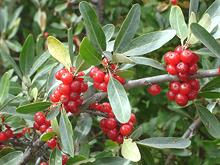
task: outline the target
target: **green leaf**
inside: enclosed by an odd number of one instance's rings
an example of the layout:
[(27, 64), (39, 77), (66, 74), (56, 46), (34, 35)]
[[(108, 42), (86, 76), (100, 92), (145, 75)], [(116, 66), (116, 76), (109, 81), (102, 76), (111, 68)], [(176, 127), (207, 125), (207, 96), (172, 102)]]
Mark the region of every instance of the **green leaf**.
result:
[(40, 140), (46, 142), (56, 136), (56, 133), (54, 132), (46, 132), (48, 133), (44, 133), (40, 136)]
[(49, 59), (50, 55), (48, 51), (45, 52), (37, 58), (33, 64), (33, 65), (30, 70), (29, 72), (29, 76), (31, 76), (41, 67), (42, 67), (43, 64)]
[(70, 66), (72, 66), (70, 57), (68, 49), (65, 47), (63, 43), (62, 43), (57, 39), (55, 37), (49, 36), (47, 39), (48, 48), (49, 52), (55, 59), (61, 63), (67, 68), (68, 68), (69, 70)]
[(220, 124), (216, 117), (206, 108), (200, 105), (196, 105), (198, 112), (202, 122), (206, 128), (210, 135), (217, 139), (219, 139), (220, 137)]
[(42, 111), (50, 107), (51, 103), (49, 102), (36, 102), (34, 103), (33, 103), (25, 105), (19, 106), (16, 110), (16, 112), (24, 114), (34, 113), (40, 111)]
[(213, 79), (206, 84), (202, 87), (201, 91), (208, 91), (220, 88), (220, 77), (217, 77)]
[(103, 29), (106, 39), (107, 42), (110, 41), (114, 34), (115, 30), (115, 26), (112, 24), (108, 24), (104, 26)]
[(161, 70), (165, 70), (163, 65), (157, 61), (149, 58), (143, 57), (130, 57), (130, 59), (131, 59), (137, 64), (139, 64), (153, 67), (154, 68)]
[(208, 13), (211, 18), (214, 18), (216, 16), (220, 16), (220, 0), (215, 0), (215, 2), (213, 2), (211, 6), (207, 9), (205, 13)]
[(186, 147), (190, 146), (191, 142), (189, 139), (180, 138), (172, 137), (153, 137), (155, 138), (150, 138), (139, 141), (136, 143), (144, 146), (145, 146), (161, 149), (172, 148), (181, 149), (188, 148)]
[(2, 77), (1, 76), (0, 85), (0, 92), (1, 90), (0, 95), (0, 105), (2, 105), (7, 98), (9, 93), (10, 79), (9, 81), (10, 76), (9, 78), (9, 73), (7, 72), (6, 71)]
[(49, 163), (51, 165), (62, 165), (62, 155), (60, 150), (56, 148), (55, 148), (51, 154), (50, 156)]
[(24, 75), (28, 75), (29, 72), (31, 68), (34, 61), (35, 45), (33, 35), (29, 35), (26, 39), (23, 45), (21, 53), (19, 58), (19, 62), (20, 68), (22, 72)]
[(94, 164), (95, 165), (130, 165), (130, 161), (120, 157), (103, 157), (105, 158), (100, 158), (95, 161)]
[(212, 92), (207, 91), (203, 92), (201, 92), (200, 91), (199, 96), (202, 97), (210, 99), (216, 99), (220, 98), (220, 92)]
[(140, 7), (140, 5), (136, 4), (134, 5), (133, 5), (127, 16), (124, 21), (120, 29), (115, 41), (114, 47), (114, 51), (120, 53), (124, 48), (130, 41), (134, 36), (139, 26), (141, 10)]
[(73, 157), (74, 156), (74, 152), (73, 137), (73, 131), (71, 123), (68, 118), (67, 114), (66, 114), (65, 110), (62, 110), (61, 113), (59, 125), (59, 127), (61, 134), (60, 133), (62, 147), (62, 151), (63, 151)]
[(132, 134), (131, 133), (130, 138), (134, 140), (137, 139), (144, 133), (143, 126), (139, 126), (138, 128), (134, 130)]
[(200, 25), (196, 23), (192, 23), (191, 25), (191, 29), (192, 33), (196, 36), (195, 37), (201, 41), (215, 56), (216, 54), (216, 57), (220, 58), (220, 45), (218, 43), (211, 34), (206, 31), (206, 29), (205, 29)]
[(0, 158), (14, 151), (15, 151), (15, 149), (11, 147), (5, 146), (7, 147), (3, 147), (0, 151)]
[(16, 152), (12, 152), (0, 158), (0, 164), (3, 165), (19, 165), (21, 162), (23, 155), (24, 154), (20, 151), (14, 151)]
[(141, 159), (142, 165), (154, 165), (155, 163), (154, 162), (154, 158), (152, 154), (151, 153), (148, 148), (140, 145), (139, 147), (138, 145), (141, 155)]
[(82, 41), (80, 45), (79, 51), (81, 58), (85, 60), (85, 62), (91, 65), (97, 65), (101, 63), (101, 54), (98, 53), (94, 48), (86, 36)]
[(59, 113), (60, 112), (60, 108), (61, 108), (59, 104), (58, 106), (57, 106), (50, 108), (50, 110), (48, 114), (47, 113), (47, 118), (48, 120), (52, 120), (52, 119), (56, 118), (56, 117)]
[(94, 10), (89, 4), (88, 2), (82, 1), (84, 2), (80, 2), (79, 7), (80, 12), (84, 20), (86, 28), (87, 34), (88, 37), (92, 44), (100, 54), (106, 49), (106, 40), (105, 35), (100, 24), (98, 20), (98, 18)]
[(176, 30), (177, 35), (181, 40), (182, 44), (183, 42), (186, 38), (188, 34), (187, 26), (185, 21), (184, 16), (180, 7), (175, 5), (171, 7), (170, 17), (169, 18), (170, 24), (172, 28), (172, 29)]
[(134, 77), (135, 73), (133, 70), (117, 70), (116, 73), (118, 75), (121, 77), (125, 78), (126, 79), (130, 79)]
[(122, 54), (118, 53), (114, 53), (112, 56), (112, 62), (115, 63), (123, 63), (130, 64), (134, 64), (134, 61), (132, 60), (128, 57)]
[(136, 56), (146, 54), (158, 49), (168, 42), (169, 41), (176, 35), (176, 31), (174, 30), (163, 30), (165, 31), (152, 32), (138, 37), (134, 39), (124, 48), (123, 49), (123, 54), (127, 56)]
[(68, 29), (68, 45), (70, 57), (72, 60), (74, 55), (73, 48), (73, 34), (72, 30), (73, 32), (72, 27)]
[(110, 102), (113, 112), (116, 117), (117, 120), (121, 123), (126, 123), (129, 121), (131, 114), (131, 108), (130, 103), (127, 96), (126, 92), (123, 86), (115, 79), (111, 76), (109, 81), (107, 89), (108, 93), (108, 98)]
[(199, 0), (190, 0), (189, 14), (190, 16), (192, 12), (197, 13), (199, 4)]
[(58, 123), (57, 118), (55, 118), (51, 120), (52, 131), (53, 130), (60, 138), (60, 131)]
[(121, 152), (121, 153), (124, 158), (134, 162), (137, 162), (141, 159), (141, 155), (136, 143), (131, 141), (133, 140), (131, 139), (124, 139), (124, 141), (122, 145)]

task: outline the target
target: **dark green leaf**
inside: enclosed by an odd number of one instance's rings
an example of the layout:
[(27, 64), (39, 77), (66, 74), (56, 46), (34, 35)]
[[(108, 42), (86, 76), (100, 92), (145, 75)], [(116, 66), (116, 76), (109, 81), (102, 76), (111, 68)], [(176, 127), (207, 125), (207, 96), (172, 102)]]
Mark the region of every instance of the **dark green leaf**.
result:
[(142, 165), (154, 165), (155, 163), (154, 162), (154, 158), (152, 154), (151, 153), (148, 148), (145, 147), (140, 145), (139, 148), (141, 155), (141, 159)]
[[(73, 34), (72, 30), (73, 32), (72, 28), (69, 28), (68, 31), (68, 44), (69, 52), (71, 60), (72, 60), (74, 55), (73, 48)], [(73, 64), (73, 61), (72, 62)]]
[(9, 88), (10, 84), (9, 77), (9, 73), (7, 72), (6, 71), (2, 77), (1, 76), (0, 85), (0, 92), (1, 90), (0, 95), (0, 105), (2, 105), (7, 98), (9, 93)]
[(56, 136), (56, 133), (54, 132), (45, 132), (47, 133), (43, 133), (40, 137), (40, 140), (46, 142), (51, 139), (55, 136)]
[(15, 150), (14, 148), (10, 147), (5, 147), (1, 149), (0, 152), (0, 158), (10, 153)]
[(41, 67), (42, 67), (43, 64), (47, 61), (50, 56), (49, 52), (47, 51), (45, 52), (37, 58), (33, 64), (33, 65), (30, 70), (29, 72), (29, 76), (31, 76)]
[(123, 50), (123, 54), (127, 56), (136, 56), (146, 54), (153, 51), (158, 49), (168, 42), (169, 41), (176, 35), (176, 31), (174, 30), (163, 30), (165, 31), (160, 31), (156, 32), (148, 33), (144, 35), (138, 37), (132, 40)]
[(96, 165), (129, 165), (130, 163), (130, 161), (120, 157), (104, 157), (106, 158), (101, 158), (96, 160), (94, 163)]
[(80, 55), (82, 58), (83, 60), (84, 58), (85, 62), (91, 65), (97, 65), (101, 63), (101, 54), (99, 54), (90, 42), (86, 36), (82, 41), (80, 45), (79, 51)]
[(220, 137), (220, 124), (216, 117), (207, 109), (204, 107), (200, 105), (197, 105), (197, 109), (202, 122), (206, 128), (207, 130), (210, 134), (212, 136), (215, 138), (219, 139)]
[(62, 155), (60, 150), (56, 148), (55, 148), (51, 154), (50, 156), (49, 163), (51, 165), (62, 165)]
[(31, 68), (34, 61), (35, 44), (34, 41), (33, 35), (29, 35), (26, 39), (23, 45), (21, 53), (19, 58), (19, 62), (20, 68), (22, 72), (24, 75), (28, 75), (29, 72)]
[(71, 123), (68, 118), (67, 114), (66, 114), (65, 110), (62, 110), (61, 113), (59, 125), (60, 132), (61, 132), (60, 136), (62, 145), (62, 151), (63, 151), (73, 157), (74, 156), (74, 152), (73, 137), (73, 129)]
[(134, 36), (139, 26), (141, 10), (140, 11), (140, 6), (138, 4), (134, 4), (136, 5), (133, 5), (127, 16), (124, 21), (120, 29), (115, 41), (114, 47), (114, 51), (120, 53), (124, 48), (130, 41)]
[(174, 6), (172, 6), (171, 9), (169, 20), (170, 20), (170, 24), (172, 28), (172, 29), (176, 30), (177, 35), (181, 40), (182, 44), (183, 42), (186, 38), (188, 34), (188, 31), (187, 26), (185, 21), (184, 16), (180, 7), (176, 5)]
[(199, 93), (199, 96), (202, 97), (210, 99), (216, 99), (220, 98), (220, 92), (212, 92), (207, 91)]
[(23, 155), (24, 154), (20, 151), (14, 151), (16, 152), (12, 152), (0, 158), (0, 164), (3, 165), (19, 165), (21, 162)]
[(75, 155), (74, 157), (70, 157), (68, 160), (66, 165), (73, 165), (73, 164), (87, 159), (87, 158), (81, 155)]
[(213, 79), (206, 84), (202, 87), (201, 91), (209, 91), (220, 88), (220, 77), (217, 77)]
[(114, 34), (115, 30), (115, 26), (112, 24), (108, 24), (104, 26), (103, 29), (106, 39), (107, 42), (110, 41), (110, 40)]
[(131, 108), (130, 103), (127, 96), (126, 92), (123, 86), (115, 79), (111, 76), (108, 85), (107, 89), (108, 93), (108, 98), (110, 102), (113, 112), (116, 117), (117, 120), (121, 123), (126, 123), (129, 121), (131, 114)]
[(201, 41), (215, 56), (216, 54), (216, 57), (220, 58), (220, 45), (218, 43), (210, 33), (200, 25), (196, 23), (192, 23), (191, 25), (191, 29), (192, 33), (196, 36), (195, 37)]
[(153, 67), (154, 68), (161, 70), (165, 70), (163, 65), (157, 61), (149, 58), (143, 57), (130, 57), (130, 59), (131, 59), (137, 64), (139, 64)]
[(100, 24), (98, 20), (98, 18), (94, 10), (90, 5), (88, 2), (82, 1), (84, 2), (80, 2), (79, 7), (80, 12), (84, 20), (86, 28), (87, 34), (88, 37), (92, 44), (100, 54), (106, 49), (106, 40), (105, 35)]
[(36, 103), (26, 104), (28, 105), (23, 105), (17, 108), (16, 111), (19, 113), (25, 114), (34, 113), (40, 111), (42, 111), (48, 108), (49, 106), (50, 108), (51, 103), (49, 102), (34, 102)]
[(135, 74), (136, 73), (132, 70), (117, 70), (117, 73), (115, 73), (121, 77), (126, 78), (124, 79), (129, 79), (133, 78), (133, 77)]
[(188, 147), (191, 143), (192, 142), (188, 139), (172, 137), (153, 137), (155, 138), (150, 138), (139, 141), (136, 143), (144, 146), (145, 146), (161, 149), (170, 148), (183, 149)]

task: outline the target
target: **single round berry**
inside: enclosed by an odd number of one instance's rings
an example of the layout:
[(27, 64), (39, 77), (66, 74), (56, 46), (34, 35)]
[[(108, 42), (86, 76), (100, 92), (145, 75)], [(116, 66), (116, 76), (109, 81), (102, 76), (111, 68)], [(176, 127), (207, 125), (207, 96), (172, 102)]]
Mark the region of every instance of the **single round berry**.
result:
[(190, 66), (189, 69), (189, 74), (195, 74), (198, 70), (198, 65), (196, 64), (194, 64)]
[(161, 87), (157, 84), (155, 84), (151, 85), (147, 90), (149, 94), (150, 93), (153, 97), (154, 96), (158, 95), (161, 91)]
[(107, 133), (108, 138), (114, 141), (116, 140), (118, 134), (118, 130), (115, 128), (116, 129), (109, 130)]
[(47, 127), (46, 133), (53, 132), (53, 130), (50, 126), (48, 129)]
[(188, 98), (189, 100), (193, 100), (197, 98), (198, 92), (195, 90), (191, 90), (189, 94), (188, 93)]
[(184, 49), (182, 46), (177, 46), (174, 51), (179, 54), (181, 54)]
[(197, 54), (193, 53), (193, 59), (191, 63), (193, 64), (199, 62), (200, 58)]
[(103, 118), (104, 119), (100, 120), (100, 124), (99, 122), (100, 128), (106, 128), (107, 119)]
[(38, 130), (40, 126), (35, 122), (34, 121), (33, 128), (37, 130)]
[(188, 83), (182, 83), (180, 86), (179, 93), (184, 95), (188, 95), (190, 93), (191, 89), (191, 85)]
[(36, 113), (34, 117), (34, 121), (39, 125), (40, 125), (40, 126), (44, 124), (46, 120), (46, 117), (42, 114), (39, 115), (39, 113)]
[(71, 109), (76, 109), (77, 107), (77, 106), (76, 102), (72, 101), (70, 101), (66, 104), (68, 105), (66, 106), (69, 111), (73, 110)]
[(116, 141), (118, 144), (122, 144), (124, 139), (123, 140), (123, 136), (122, 135), (118, 135), (116, 139)]
[(42, 125), (39, 127), (39, 131), (42, 133), (44, 133), (46, 131), (48, 127), (46, 125)]
[(125, 79), (121, 77), (118, 75), (114, 75), (112, 76), (122, 84), (125, 84), (126, 83)]
[(47, 141), (47, 143), (48, 147), (52, 149), (54, 149), (57, 145), (57, 140), (54, 138), (53, 138)]
[(61, 93), (59, 94), (68, 95), (70, 92), (70, 86), (65, 84), (60, 84), (57, 90)]
[(98, 71), (100, 70), (96, 67), (93, 67), (90, 71), (90, 77), (93, 78), (94, 74)]
[(108, 118), (106, 121), (106, 128), (110, 129), (111, 130), (117, 127), (117, 120), (116, 122), (115, 118)]
[(177, 64), (176, 68), (177, 72), (182, 73), (188, 73), (189, 69), (189, 66), (183, 62), (181, 62)]
[(4, 141), (8, 140), (7, 134), (4, 132), (0, 132), (0, 142), (4, 142)]
[(194, 55), (193, 54), (191, 51), (186, 49), (185, 51), (184, 49), (180, 55), (180, 58), (183, 63), (190, 64), (192, 63)]
[(13, 131), (9, 128), (8, 130), (7, 128), (5, 132), (8, 139), (12, 138), (14, 135)]
[(98, 89), (104, 92), (107, 92), (107, 84), (104, 82), (100, 84)]
[(166, 95), (167, 95), (167, 98), (171, 101), (175, 100), (175, 98), (176, 94), (172, 91), (168, 91)]
[(173, 5), (177, 5), (178, 1), (176, 0), (170, 0), (171, 4)]
[(133, 122), (131, 123), (136, 124), (136, 118), (135, 114), (131, 113), (131, 116), (129, 122)]
[(166, 58), (165, 59), (167, 64), (175, 65), (179, 63), (180, 61), (180, 57), (178, 53), (174, 52), (168, 52), (165, 56)]
[(69, 72), (65, 72), (67, 73), (63, 73), (61, 76), (61, 80), (63, 83), (64, 84), (70, 84), (73, 80), (73, 75)]
[(182, 94), (177, 94), (175, 98), (176, 103), (181, 106), (183, 106), (187, 105), (188, 101), (188, 100), (187, 96), (186, 96)]
[(81, 83), (81, 92), (86, 92), (88, 89), (88, 84), (86, 83)]
[(181, 81), (186, 82), (189, 80), (189, 74), (187, 73), (180, 73), (179, 72), (178, 77)]
[(121, 126), (120, 129), (120, 134), (124, 136), (126, 136), (130, 135), (130, 134), (132, 130), (132, 126), (128, 124), (125, 124)]
[(177, 73), (176, 67), (172, 65), (171, 66), (170, 64), (166, 66), (166, 70), (169, 74), (174, 75), (178, 74)]
[(69, 96), (69, 98), (71, 101), (75, 101), (80, 98), (80, 97), (79, 93), (73, 92), (71, 92)]
[(199, 80), (195, 79), (191, 80), (189, 82), (193, 90), (199, 91), (198, 90), (200, 89), (200, 85)]
[(50, 97), (50, 101), (55, 103), (58, 102), (59, 102), (59, 98), (57, 98), (55, 94), (51, 94)]
[(60, 97), (60, 101), (63, 103), (67, 103), (69, 100), (69, 96), (67, 95), (61, 95)]
[(46, 162), (41, 162), (40, 165), (48, 165), (48, 163)]
[(55, 78), (58, 80), (60, 80), (62, 75), (61, 74), (60, 70), (59, 72), (58, 70), (55, 74)]
[(70, 86), (71, 90), (71, 92), (75, 92), (80, 93), (81, 91), (81, 82), (79, 81), (73, 81)]
[(179, 93), (179, 91), (181, 83), (176, 81), (175, 82), (171, 82), (169, 86), (169, 89), (175, 94)]
[(104, 80), (104, 76), (105, 76), (104, 72), (103, 72), (99, 70), (99, 71), (96, 72), (93, 76), (94, 83), (95, 82), (102, 83)]

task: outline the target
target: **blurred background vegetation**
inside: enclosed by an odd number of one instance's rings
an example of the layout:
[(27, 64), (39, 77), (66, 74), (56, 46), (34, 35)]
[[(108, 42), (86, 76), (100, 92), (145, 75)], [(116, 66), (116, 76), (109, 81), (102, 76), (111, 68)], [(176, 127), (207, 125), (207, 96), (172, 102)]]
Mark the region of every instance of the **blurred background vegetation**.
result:
[[(78, 8), (79, 1), (75, 0), (1, 0), (0, 4), (0, 75), (1, 75), (11, 67), (5, 57), (5, 54), (10, 55), (18, 63), (21, 46), (28, 34), (33, 34), (37, 44), (36, 56), (40, 56), (46, 48), (45, 41), (47, 35), (51, 35), (56, 37), (62, 41), (67, 42), (67, 28), (73, 27), (74, 36), (77, 36), (81, 40), (86, 35), (83, 23)], [(180, 108), (167, 101), (166, 94), (168, 85), (164, 83), (160, 85), (164, 89), (161, 94), (155, 97), (151, 97), (146, 91), (146, 87), (129, 90), (129, 97), (134, 111), (137, 115), (138, 125), (142, 127), (143, 133), (140, 139), (148, 137), (171, 136), (180, 137), (191, 123), (196, 113), (196, 108), (192, 105), (187, 108)], [(138, 35), (148, 32), (161, 30), (169, 27), (169, 11), (170, 7), (169, 0), (108, 0), (104, 1), (92, 0), (91, 2), (97, 10), (99, 18), (103, 25), (110, 23), (115, 24), (117, 31), (132, 5), (139, 2), (142, 10), (141, 21), (141, 25), (138, 31)], [(175, 163), (183, 165), (190, 164), (200, 164), (209, 165), (220, 164), (220, 141), (210, 137), (204, 127), (201, 127), (192, 140), (192, 144), (189, 149), (179, 152), (173, 149), (172, 152), (178, 156)], [(97, 122), (94, 122), (94, 127), (98, 129), (92, 129), (92, 136), (88, 139), (93, 145), (90, 149), (85, 146), (85, 150), (83, 154), (88, 156), (90, 152), (105, 150), (102, 154), (114, 154), (114, 145), (105, 139), (100, 133)], [(154, 159), (155, 164), (164, 164), (165, 158), (170, 151), (164, 150), (149, 149), (149, 152), (145, 150), (145, 162), (150, 162)], [(145, 66), (138, 66), (134, 68), (135, 74), (133, 79), (162, 74), (164, 72)], [(176, 46), (180, 44), (179, 40), (176, 38), (159, 50), (149, 54), (150, 57), (162, 62), (162, 57), (166, 51), (173, 50)], [(213, 66), (219, 66), (220, 60), (213, 61), (204, 56), (201, 61), (200, 66), (206, 69), (213, 68)], [(200, 17), (207, 8), (214, 0), (201, 0), (199, 8), (198, 17)], [(188, 20), (188, 14), (189, 0), (183, 0), (178, 3), (183, 11), (187, 22)], [(199, 48), (195, 47), (191, 49), (197, 50)]]

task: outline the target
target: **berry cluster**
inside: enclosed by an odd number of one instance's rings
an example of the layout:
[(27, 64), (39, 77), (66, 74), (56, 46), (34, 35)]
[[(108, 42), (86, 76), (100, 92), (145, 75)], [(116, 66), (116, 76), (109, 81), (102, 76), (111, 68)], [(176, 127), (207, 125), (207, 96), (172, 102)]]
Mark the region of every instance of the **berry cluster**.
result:
[(90, 109), (102, 112), (107, 113), (108, 117), (100, 120), (100, 126), (104, 134), (107, 135), (108, 138), (120, 144), (124, 142), (123, 141), (124, 137), (130, 135), (134, 127), (134, 125), (136, 122), (136, 118), (134, 114), (131, 114), (131, 117), (128, 123), (124, 123), (124, 124), (118, 122), (115, 117), (112, 111), (112, 109), (109, 103), (105, 102), (101, 104), (95, 103), (91, 105), (90, 104)]
[(147, 90), (149, 94), (150, 93), (153, 97), (154, 96), (158, 95), (161, 91), (161, 87), (157, 84), (155, 84), (151, 85)]
[(175, 101), (178, 105), (183, 106), (185, 106), (188, 102), (188, 100), (194, 100), (197, 96), (200, 86), (199, 81), (197, 80), (190, 80), (190, 76), (196, 73), (198, 69), (198, 67), (197, 63), (199, 60), (199, 56), (192, 52), (192, 51), (182, 48), (184, 47), (178, 46), (175, 50), (174, 52), (169, 52), (165, 54), (164, 59), (164, 60), (166, 64), (166, 69), (169, 74), (173, 75), (177, 75), (181, 82), (171, 82), (169, 86), (169, 90), (167, 94), (168, 99), (171, 100)]
[(71, 72), (70, 72), (66, 69), (62, 69), (58, 71), (55, 75), (55, 78), (58, 80), (62, 81), (62, 82), (57, 88), (50, 96), (50, 100), (55, 103), (60, 102), (64, 105), (65, 110), (68, 112), (77, 114), (79, 111), (79, 106), (82, 105), (83, 100), (81, 96), (83, 92), (86, 92), (88, 88), (88, 87), (87, 83), (84, 82), (84, 78), (82, 76), (86, 75), (83, 73), (85, 72), (80, 72), (74, 76), (73, 74), (75, 69), (73, 68), (71, 68)]

